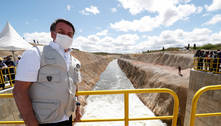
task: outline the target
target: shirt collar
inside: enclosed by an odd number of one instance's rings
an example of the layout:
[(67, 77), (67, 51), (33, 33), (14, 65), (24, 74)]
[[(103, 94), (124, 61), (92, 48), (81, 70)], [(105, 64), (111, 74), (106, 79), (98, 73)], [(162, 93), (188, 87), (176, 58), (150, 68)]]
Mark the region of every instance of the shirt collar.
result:
[(52, 41), (49, 43), (49, 47), (50, 46), (55, 49), (55, 50), (60, 51), (64, 53), (69, 53), (71, 52), (71, 49), (70, 49), (66, 52), (65, 52), (63, 48), (62, 48), (56, 43)]

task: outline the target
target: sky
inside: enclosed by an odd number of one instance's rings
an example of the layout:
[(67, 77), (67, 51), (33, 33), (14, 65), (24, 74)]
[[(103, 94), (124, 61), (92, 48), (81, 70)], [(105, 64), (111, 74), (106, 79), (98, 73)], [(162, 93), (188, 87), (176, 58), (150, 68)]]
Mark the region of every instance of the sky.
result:
[(92, 52), (126, 53), (141, 53), (142, 51), (153, 50), (172, 47), (182, 47), (195, 44), (198, 46), (210, 43), (213, 44), (221, 43), (221, 0), (0, 0), (0, 30), (1, 32), (8, 21), (21, 37), (22, 36), (28, 42), (38, 41), (43, 44), (48, 44), (51, 40), (49, 28), (52, 22), (59, 18), (63, 18), (73, 23), (76, 30), (72, 46), (83, 51)]

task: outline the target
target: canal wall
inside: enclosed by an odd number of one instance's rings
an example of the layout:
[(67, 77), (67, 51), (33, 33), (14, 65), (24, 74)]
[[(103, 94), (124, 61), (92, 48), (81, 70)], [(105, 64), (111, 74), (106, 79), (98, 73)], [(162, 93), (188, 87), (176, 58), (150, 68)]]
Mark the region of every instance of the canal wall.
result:
[[(180, 102), (180, 108), (178, 124), (179, 126), (183, 126), (184, 122), (186, 104), (188, 85), (189, 79), (188, 81), (189, 76), (184, 76), (182, 77), (176, 73), (171, 72), (173, 71), (164, 70), (158, 66), (153, 66), (149, 64), (137, 61), (138, 60), (120, 59), (119, 58), (118, 63), (119, 65), (126, 75), (130, 80), (131, 81), (135, 88), (139, 89), (140, 88), (167, 88), (171, 89), (176, 92), (179, 98)], [(173, 98), (171, 95), (164, 93), (150, 93), (148, 94), (138, 94), (139, 97), (145, 105), (149, 107), (155, 114), (156, 115), (161, 116), (172, 115), (173, 113)], [(169, 125), (171, 125), (171, 120), (167, 120), (163, 122), (165, 122)]]
[[(191, 69), (190, 74), (189, 85), (187, 101), (186, 112), (185, 122), (185, 126), (189, 126), (190, 115), (192, 99), (194, 95), (200, 88), (211, 85), (221, 85), (221, 75), (219, 74), (214, 74), (210, 72), (204, 72), (192, 70)], [(221, 99), (220, 101), (221, 91), (219, 90), (215, 90), (217, 91), (209, 91), (202, 94), (199, 99), (197, 106), (197, 113), (210, 113), (221, 112)], [(195, 125), (196, 126), (219, 126), (221, 123), (221, 117), (219, 116), (215, 117), (204, 117), (196, 118)]]

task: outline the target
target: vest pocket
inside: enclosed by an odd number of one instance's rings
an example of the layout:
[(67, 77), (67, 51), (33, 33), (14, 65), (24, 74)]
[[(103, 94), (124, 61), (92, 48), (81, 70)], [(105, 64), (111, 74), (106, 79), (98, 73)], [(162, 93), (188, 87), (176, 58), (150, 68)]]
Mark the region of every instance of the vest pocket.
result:
[(60, 100), (52, 99), (40, 99), (38, 100), (34, 100), (33, 99), (32, 104), (35, 114), (36, 117), (40, 123), (51, 123), (57, 119), (58, 112), (58, 108), (60, 104), (59, 101)]
[(53, 57), (45, 56), (45, 63), (48, 64), (56, 64), (56, 58)]
[(60, 77), (60, 73), (40, 73), (39, 76), (39, 82), (60, 82), (61, 81)]

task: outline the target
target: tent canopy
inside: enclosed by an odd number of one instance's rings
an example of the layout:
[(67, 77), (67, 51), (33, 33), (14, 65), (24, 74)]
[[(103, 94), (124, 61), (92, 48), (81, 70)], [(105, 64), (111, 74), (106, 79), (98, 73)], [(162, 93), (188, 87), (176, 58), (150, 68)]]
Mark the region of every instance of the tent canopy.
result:
[(32, 47), (32, 45), (30, 44), (21, 37), (9, 23), (7, 21), (7, 23), (4, 28), (2, 32), (0, 34), (0, 50), (16, 51), (17, 50), (24, 50), (28, 49)]

